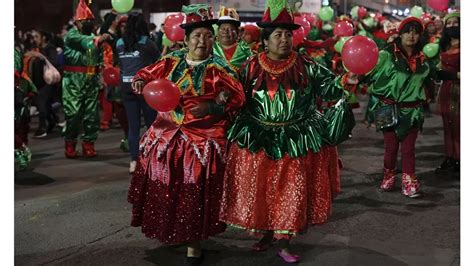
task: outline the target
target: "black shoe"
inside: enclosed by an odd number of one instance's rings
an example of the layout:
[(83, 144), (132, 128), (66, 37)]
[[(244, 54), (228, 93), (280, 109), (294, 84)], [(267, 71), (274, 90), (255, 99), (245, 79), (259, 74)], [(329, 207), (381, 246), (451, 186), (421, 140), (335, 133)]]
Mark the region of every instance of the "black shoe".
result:
[(202, 253), (200, 257), (186, 257), (186, 260), (185, 265), (193, 266), (197, 266), (201, 265), (202, 262), (204, 258), (204, 256)]
[(47, 136), (47, 134), (46, 130), (42, 129), (38, 129), (34, 134), (34, 137), (37, 138), (43, 138)]
[(49, 123), (47, 130), (47, 133), (50, 133), (56, 128), (57, 124), (56, 122), (53, 122)]
[(441, 165), (436, 168), (435, 172), (443, 172), (447, 171), (454, 170), (455, 165), (455, 161), (451, 158), (446, 158)]

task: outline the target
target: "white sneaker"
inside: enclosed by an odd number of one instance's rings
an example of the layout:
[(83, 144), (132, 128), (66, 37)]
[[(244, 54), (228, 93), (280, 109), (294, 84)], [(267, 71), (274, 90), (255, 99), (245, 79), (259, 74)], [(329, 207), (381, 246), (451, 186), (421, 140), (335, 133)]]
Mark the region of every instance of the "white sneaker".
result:
[(132, 174), (135, 170), (137, 162), (136, 161), (132, 161), (130, 162), (129, 173)]

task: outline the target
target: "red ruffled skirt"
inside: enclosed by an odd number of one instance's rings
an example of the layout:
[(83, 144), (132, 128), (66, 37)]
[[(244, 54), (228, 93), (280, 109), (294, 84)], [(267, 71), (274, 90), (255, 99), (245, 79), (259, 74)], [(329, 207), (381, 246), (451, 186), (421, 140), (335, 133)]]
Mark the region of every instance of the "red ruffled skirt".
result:
[(254, 232), (261, 233), (268, 231), (274, 231), (276, 238), (286, 238), (299, 232), (303, 232), (311, 225), (324, 223), (331, 214), (332, 199), (340, 192), (340, 178), (337, 149), (333, 147), (326, 146), (316, 153), (309, 151), (307, 156), (295, 158), (291, 158), (287, 155), (278, 161), (267, 157), (263, 150), (257, 153), (252, 153), (245, 149), (239, 148), (236, 144), (232, 144), (228, 156), (227, 168), (224, 177), (224, 186), (223, 197), (220, 215), (220, 219), (228, 224)]
[(196, 155), (197, 149), (193, 144), (177, 134), (170, 142), (166, 149), (160, 152), (156, 147), (147, 152), (145, 157), (141, 154), (129, 188), (128, 201), (133, 205), (131, 226), (141, 226), (143, 232), (147, 237), (157, 239), (161, 242), (167, 244), (187, 243), (192, 241), (201, 240), (225, 231), (226, 225), (218, 220), (221, 199), (224, 169), (224, 164), (221, 160), (220, 150), (214, 145), (209, 145), (206, 151), (206, 158), (204, 166), (201, 158)]

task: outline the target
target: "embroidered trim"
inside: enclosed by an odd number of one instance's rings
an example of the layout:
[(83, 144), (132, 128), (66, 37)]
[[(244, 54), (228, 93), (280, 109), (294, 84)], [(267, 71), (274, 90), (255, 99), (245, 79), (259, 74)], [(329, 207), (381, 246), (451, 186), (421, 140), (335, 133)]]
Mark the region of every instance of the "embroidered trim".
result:
[(265, 52), (258, 54), (258, 61), (259, 63), (266, 72), (276, 75), (282, 74), (283, 73), (290, 69), (295, 64), (297, 56), (296, 57), (296, 52), (292, 51), (289, 58), (276, 64), (272, 64), (268, 58), (267, 57)]

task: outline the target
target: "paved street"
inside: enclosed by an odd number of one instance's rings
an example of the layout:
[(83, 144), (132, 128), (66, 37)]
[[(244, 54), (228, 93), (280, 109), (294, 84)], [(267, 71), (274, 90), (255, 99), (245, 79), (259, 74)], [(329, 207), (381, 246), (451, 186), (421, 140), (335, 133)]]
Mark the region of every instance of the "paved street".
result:
[[(383, 153), (383, 135), (362, 125), (362, 109), (357, 109), (356, 113), (357, 125), (353, 133), (353, 138), (338, 148), (345, 166), (342, 173), (342, 193), (334, 200), (333, 213), (328, 223), (311, 228), (307, 233), (294, 239), (294, 250), (302, 254), (302, 265), (460, 265), (460, 183), (458, 177), (434, 175), (434, 169), (443, 159), (443, 130), (440, 116), (431, 116), (426, 118), (424, 131), (419, 135), (416, 147), (417, 170), (424, 194), (423, 198), (411, 199), (403, 197), (400, 192), (401, 172), (398, 176), (397, 190), (389, 193), (379, 192), (377, 188), (382, 177)], [(98, 157), (91, 160), (84, 159), (70, 160), (64, 158), (62, 140), (57, 132), (44, 139), (31, 139), (33, 161), (29, 170), (17, 173), (15, 180), (15, 265), (183, 265), (185, 246), (164, 246), (156, 241), (145, 238), (138, 228), (129, 227), (131, 206), (126, 201), (129, 182), (128, 169), (128, 154), (118, 149), (123, 132), (119, 129), (111, 129), (101, 133), (97, 142)], [(262, 253), (255, 253), (249, 249), (256, 239), (239, 230), (231, 229), (204, 242), (205, 256), (204, 265), (285, 265), (276, 255), (276, 247)]]

